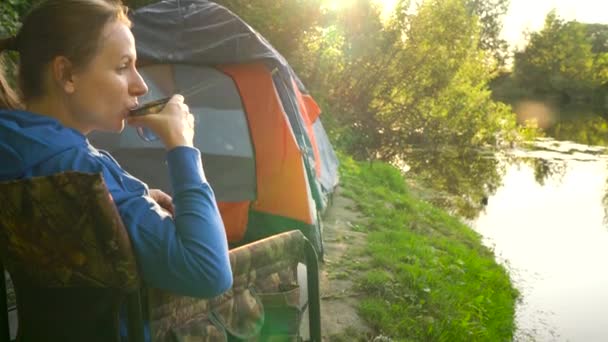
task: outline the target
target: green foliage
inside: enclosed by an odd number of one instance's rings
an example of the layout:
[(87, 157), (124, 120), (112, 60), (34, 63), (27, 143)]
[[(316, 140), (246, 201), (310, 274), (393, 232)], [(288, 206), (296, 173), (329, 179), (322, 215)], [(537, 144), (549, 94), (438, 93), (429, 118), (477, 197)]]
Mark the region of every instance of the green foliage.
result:
[[(39, 0), (8, 0), (6, 1), (0, 2), (0, 38), (2, 38), (16, 35), (21, 24), (21, 20), (29, 10), (32, 5), (36, 4)], [(0, 67), (5, 68), (2, 73), (7, 79), (8, 84), (14, 87), (16, 86), (16, 71), (18, 58), (18, 54), (15, 52), (4, 52), (0, 59)]]
[(493, 56), (498, 66), (500, 67), (504, 66), (506, 61), (508, 44), (505, 40), (500, 38), (503, 25), (501, 20), (507, 12), (510, 4), (510, 0), (469, 0), (467, 4), (471, 9), (472, 13), (476, 15), (479, 21), (481, 28), (479, 39), (479, 47)]
[(0, 2), (0, 37), (11, 36), (16, 34), (18, 29), (20, 25), (20, 19), (26, 12), (30, 8), (31, 4), (31, 0), (8, 0)]
[[(589, 25), (573, 21), (564, 21), (553, 11), (547, 15), (543, 29), (538, 32), (531, 33), (528, 45), (521, 51), (515, 54), (515, 61), (511, 84), (507, 84), (502, 93), (514, 100), (524, 97), (549, 100), (558, 104), (583, 103), (595, 103), (601, 106), (605, 105), (607, 92), (605, 86), (608, 82), (608, 26), (596, 24)], [(518, 91), (512, 92), (515, 87)]]
[(316, 85), (317, 78), (313, 78), (313, 89), (322, 89), (321, 96), (327, 97), (332, 113), (339, 113), (337, 120), (341, 129), (336, 130), (336, 140), (346, 144), (349, 152), (359, 158), (380, 158), (388, 161), (395, 157), (407, 157), (407, 149), (414, 144), (438, 148), (448, 145), (467, 146), (480, 146), (486, 144), (495, 144), (514, 139), (516, 123), (509, 107), (494, 102), (487, 87), (494, 64), (488, 62), (488, 56), (479, 45), (481, 29), (467, 2), (458, 0), (428, 0), (423, 2), (415, 13), (399, 12), (388, 26), (383, 27), (378, 17), (378, 10), (367, 1), (356, 1), (350, 9), (344, 21), (339, 21), (330, 32), (341, 35), (343, 39), (332, 38), (333, 50), (343, 52), (320, 61), (320, 65), (337, 65), (324, 74), (327, 80), (337, 80)]
[[(564, 92), (569, 94), (590, 92), (594, 85), (593, 60), (592, 45), (586, 34), (585, 26), (577, 22), (565, 22), (558, 17), (554, 11), (547, 16), (542, 32), (531, 34), (530, 42), (526, 49), (520, 54), (516, 55), (515, 77), (520, 84), (534, 87), (533, 91), (541, 94), (545, 93)], [(544, 77), (547, 82), (537, 82), (540, 77)]]
[(589, 36), (591, 40), (592, 44), (592, 53), (597, 54), (608, 53), (608, 25), (604, 24), (586, 24), (587, 36)]
[(497, 265), (491, 252), (483, 246), (478, 235), (455, 218), (412, 196), (403, 186), (394, 191), (391, 181), (385, 183), (388, 173), (392, 173), (391, 179), (402, 178), (401, 172), (383, 163), (359, 163), (341, 156), (341, 173), (345, 189), (352, 197), (369, 220), (366, 224), (368, 235), (367, 253), (371, 259), (357, 281), (358, 286), (365, 294), (360, 309), (361, 313), (377, 331), (395, 340), (418, 341), (506, 341), (511, 340), (514, 328), (514, 310), (517, 293), (511, 285), (505, 269)]

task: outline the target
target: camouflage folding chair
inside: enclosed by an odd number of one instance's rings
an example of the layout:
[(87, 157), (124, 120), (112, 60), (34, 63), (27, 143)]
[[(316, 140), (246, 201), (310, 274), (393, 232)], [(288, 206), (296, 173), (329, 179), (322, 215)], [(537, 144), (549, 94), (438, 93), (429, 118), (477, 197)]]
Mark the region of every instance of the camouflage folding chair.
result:
[[(300, 326), (303, 320), (303, 313), (308, 312), (308, 332), (311, 341), (321, 342), (321, 328), (319, 286), (317, 257), (313, 247), (299, 230), (293, 230), (245, 245), (230, 251), (230, 258), (234, 280), (233, 287), (223, 295), (207, 300), (177, 296), (158, 290), (149, 290), (147, 299), (150, 315), (150, 325), (153, 341), (177, 341), (181, 342), (198, 341), (302, 341)], [(306, 289), (306, 299), (301, 298), (302, 287)], [(305, 263), (306, 271), (302, 272)]]
[(15, 303), (7, 303), (3, 264), (8, 271), (14, 284), (18, 321), (17, 339), (23, 341), (119, 341), (119, 312), (123, 302), (127, 301), (130, 341), (143, 341), (143, 328), (139, 290), (140, 285), (135, 261), (128, 236), (113, 202), (100, 174), (88, 174), (69, 172), (50, 176), (0, 183), (0, 272), (0, 340), (11, 341), (8, 310)]

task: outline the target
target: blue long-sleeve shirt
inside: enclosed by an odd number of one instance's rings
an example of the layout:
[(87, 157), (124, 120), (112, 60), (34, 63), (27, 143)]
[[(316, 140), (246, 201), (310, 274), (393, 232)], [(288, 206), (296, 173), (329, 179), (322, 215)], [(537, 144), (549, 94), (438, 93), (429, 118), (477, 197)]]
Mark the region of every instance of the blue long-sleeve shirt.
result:
[(199, 297), (213, 297), (232, 287), (232, 276), (228, 255), (228, 247), (224, 227), (211, 189), (205, 178), (199, 150), (188, 147), (177, 147), (166, 153), (173, 190), (174, 218), (164, 211), (149, 195), (147, 186), (123, 170), (110, 155), (91, 146), (85, 136), (73, 129), (63, 126), (53, 118), (24, 111), (0, 111), (0, 180), (7, 180), (49, 175), (65, 171), (100, 172), (115, 202), (130, 237), (143, 280), (148, 286), (164, 289), (177, 294)]

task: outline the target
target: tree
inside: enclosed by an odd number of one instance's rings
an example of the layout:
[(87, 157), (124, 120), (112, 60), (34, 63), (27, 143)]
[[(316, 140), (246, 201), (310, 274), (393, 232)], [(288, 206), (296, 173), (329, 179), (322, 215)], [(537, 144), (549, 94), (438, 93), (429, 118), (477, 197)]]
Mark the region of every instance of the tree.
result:
[(491, 72), (490, 66), (485, 62), (487, 55), (479, 45), (480, 27), (476, 19), (467, 9), (467, 3), (459, 0), (433, 0), (425, 1), (414, 16), (404, 25), (406, 40), (402, 55), (398, 58), (402, 93), (397, 106), (393, 106), (395, 113), (389, 116), (394, 117), (393, 128), (398, 127), (405, 143), (421, 143), (427, 146), (477, 146), (488, 143), (496, 143), (496, 133), (504, 128), (506, 132), (514, 126), (513, 117), (505, 106), (492, 101), (487, 86)]
[[(390, 160), (396, 157), (404, 158), (413, 144), (438, 149), (448, 145), (463, 147), (497, 143), (501, 138), (499, 132), (512, 132), (502, 135), (507, 140), (513, 138), (512, 133), (515, 127), (514, 117), (507, 106), (494, 102), (487, 87), (491, 71), (486, 54), (479, 46), (479, 26), (475, 16), (470, 12), (464, 0), (428, 0), (423, 2), (416, 12), (400, 11), (389, 27), (375, 31), (375, 13), (361, 1), (359, 13), (364, 13), (365, 27), (358, 35), (352, 35), (352, 30), (347, 30), (348, 37), (345, 47), (344, 67), (338, 82), (332, 90), (339, 107), (333, 107), (345, 118), (343, 127), (349, 124), (343, 136), (350, 142), (350, 152), (362, 158), (380, 158)], [(353, 39), (368, 47), (358, 54)], [(402, 2), (400, 8), (408, 8), (407, 3)]]
[(587, 35), (590, 37), (592, 45), (592, 52), (596, 54), (608, 53), (608, 25), (604, 24), (585, 24), (585, 26), (587, 31)]
[(566, 22), (557, 15), (555, 11), (551, 11), (547, 16), (542, 30), (531, 34), (529, 42), (525, 49), (515, 54), (514, 77), (517, 85), (526, 89), (532, 96), (541, 97), (553, 96), (562, 102), (569, 102), (573, 100), (583, 101), (588, 100), (594, 89), (606, 81), (605, 77), (598, 71), (598, 67), (605, 68), (605, 60), (594, 54), (592, 40), (588, 34), (586, 26), (575, 21)]
[(507, 12), (510, 4), (510, 0), (469, 0), (466, 5), (469, 9), (478, 19), (481, 30), (479, 36), (479, 47), (483, 50), (488, 52), (496, 61), (498, 66), (503, 67), (506, 61), (508, 45), (506, 41), (500, 37), (503, 26), (502, 19)]

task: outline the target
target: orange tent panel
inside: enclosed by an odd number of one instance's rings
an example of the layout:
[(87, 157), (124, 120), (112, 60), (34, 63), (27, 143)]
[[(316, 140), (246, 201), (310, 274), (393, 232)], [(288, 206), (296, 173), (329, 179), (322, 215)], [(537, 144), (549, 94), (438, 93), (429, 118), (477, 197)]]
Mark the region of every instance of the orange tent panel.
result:
[(248, 220), (250, 201), (244, 201), (242, 202), (218, 202), (218, 206), (226, 231), (228, 242), (238, 242), (242, 240), (246, 231)]
[(276, 90), (270, 73), (263, 64), (253, 64), (222, 66), (221, 70), (233, 79), (241, 96), (248, 121), (252, 141), (255, 153), (257, 184), (257, 197), (252, 206), (254, 210), (298, 220), (309, 224), (313, 223), (311, 205), (309, 201), (309, 191), (301, 154)]

